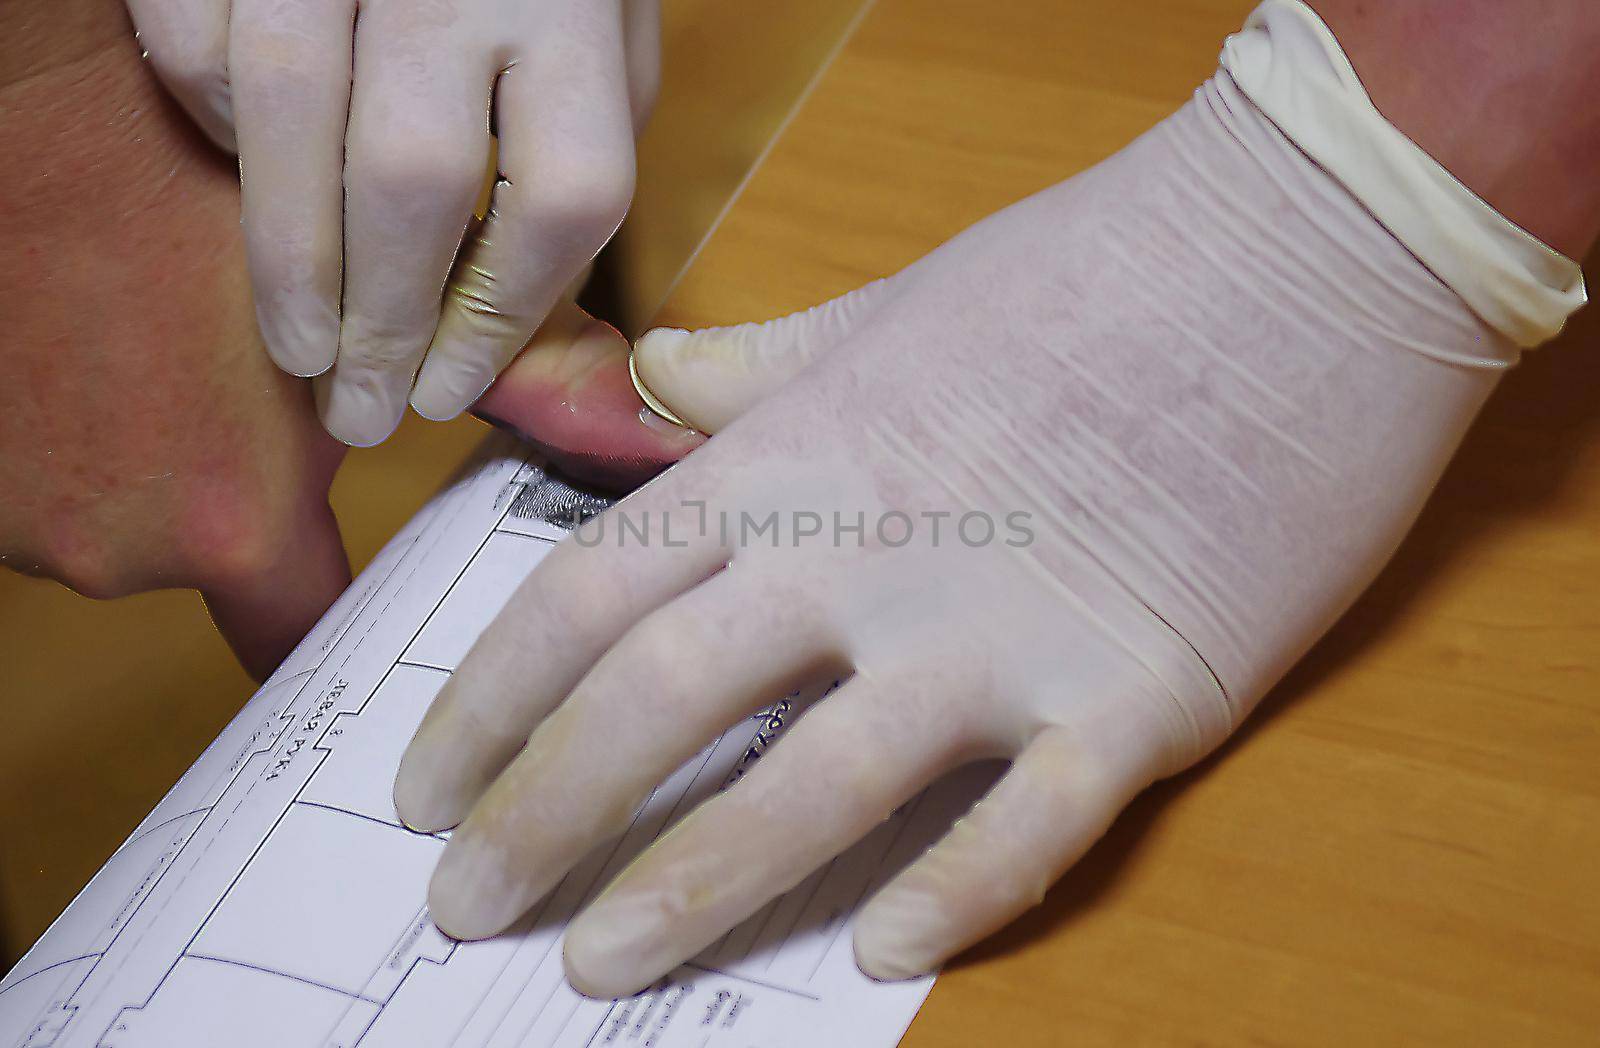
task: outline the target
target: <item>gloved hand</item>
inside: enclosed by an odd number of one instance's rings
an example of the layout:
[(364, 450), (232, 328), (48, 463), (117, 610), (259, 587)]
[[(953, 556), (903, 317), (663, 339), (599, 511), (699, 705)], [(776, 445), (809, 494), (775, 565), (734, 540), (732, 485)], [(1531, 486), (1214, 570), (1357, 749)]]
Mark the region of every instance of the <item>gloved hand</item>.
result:
[[(621, 222), (633, 194), (634, 135), (653, 101), (658, 75), (658, 0), (457, 0), (443, 4), (369, 3), (287, 0), (128, 0), (136, 26), (157, 72), (215, 141), (240, 152), (244, 224), (259, 321), (272, 359), (292, 375), (320, 375), (318, 403), (327, 429), (348, 444), (375, 445), (393, 432), (409, 402), (429, 419), (451, 419), (469, 406), (507, 365)], [(498, 136), (497, 176), (485, 221), (472, 221), (489, 161), (491, 123)]]
[[(572, 984), (599, 997), (639, 991), (858, 839), (937, 775), (976, 757), (1009, 757), (1011, 770), (945, 838), (878, 892), (857, 920), (854, 945), (861, 969), (881, 979), (919, 975), (1032, 906), (1140, 790), (1212, 751), (1364, 587), (1398, 544), (1479, 406), (1525, 344), (1549, 334), (1574, 301), (1575, 267), (1517, 234), (1459, 185), (1376, 196), (1384, 177), (1405, 188), (1405, 165), (1361, 173), (1296, 145), (1293, 103), (1326, 88), (1354, 114), (1354, 146), (1392, 132), (1350, 82), (1327, 81), (1337, 49), (1307, 10), (1272, 3), (1191, 103), (1107, 162), (982, 222), (899, 275), (807, 313), (762, 325), (648, 336), (637, 349), (640, 376), (674, 412), (718, 437), (611, 512), (654, 523), (654, 546), (603, 517), (549, 554), (481, 639), (427, 715), (402, 763), (394, 793), (402, 818), (421, 831), (457, 826), (431, 883), (430, 911), (446, 933), (476, 939), (505, 929), (597, 843), (620, 832), (648, 791), (724, 728), (806, 681), (845, 678), (735, 785), (697, 808), (625, 870), (569, 927), (564, 950)], [(1455, 205), (1479, 209), (1480, 256), (1441, 262), (1417, 230)], [(1462, 262), (1479, 283), (1434, 275)], [(663, 516), (683, 547), (661, 543)]]

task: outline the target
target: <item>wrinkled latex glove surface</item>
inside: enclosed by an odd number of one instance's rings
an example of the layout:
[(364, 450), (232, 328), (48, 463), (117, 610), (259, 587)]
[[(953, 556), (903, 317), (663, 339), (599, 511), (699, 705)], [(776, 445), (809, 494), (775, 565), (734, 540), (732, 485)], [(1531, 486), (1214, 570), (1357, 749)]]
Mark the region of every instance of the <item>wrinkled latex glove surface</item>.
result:
[[(1397, 546), (1474, 414), (1516, 352), (1219, 73), (1186, 107), (1103, 164), (985, 220), (897, 276), (807, 313), (762, 326), (647, 336), (638, 349), (641, 376), (676, 413), (716, 437), (678, 465), (552, 552), (483, 636), (420, 726), (395, 783), (398, 811), (416, 829), (457, 827), (431, 882), (431, 915), (448, 934), (477, 939), (506, 929), (597, 843), (617, 835), (654, 786), (732, 723), (807, 681), (843, 680), (735, 785), (699, 806), (627, 868), (568, 928), (564, 956), (574, 986), (601, 997), (639, 991), (847, 847), (941, 773), (979, 757), (1009, 758), (1012, 767), (969, 814), (866, 904), (853, 933), (860, 968), (881, 979), (922, 974), (1032, 906), (1139, 791), (1212, 751), (1366, 584)], [(649, 547), (615, 525), (618, 514), (655, 527)], [(778, 537), (741, 528), (776, 513)]]
[[(635, 132), (653, 101), (658, 75), (658, 0), (446, 0), (432, 3), (287, 0), (128, 0), (142, 45), (165, 83), (217, 143), (240, 152), (244, 225), (260, 326), (273, 361), (292, 375), (317, 376), (319, 410), (328, 431), (350, 445), (375, 445), (394, 431), (408, 403), (429, 419), (451, 419), (472, 404), (516, 355), (618, 226), (632, 198)], [(497, 173), (485, 219), (473, 219), (491, 155), (490, 123), (498, 137)]]

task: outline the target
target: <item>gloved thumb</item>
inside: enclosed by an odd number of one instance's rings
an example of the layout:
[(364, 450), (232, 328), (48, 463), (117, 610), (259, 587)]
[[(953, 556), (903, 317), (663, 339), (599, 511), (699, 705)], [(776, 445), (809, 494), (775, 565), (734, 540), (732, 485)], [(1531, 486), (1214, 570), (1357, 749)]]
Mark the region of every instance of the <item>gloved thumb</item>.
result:
[(569, 300), (559, 303), (523, 350), (472, 408), (477, 416), (540, 449), (546, 458), (573, 478), (623, 493), (664, 469), (704, 441), (701, 435), (663, 421), (643, 406), (628, 373), (629, 342), (608, 324), (595, 320)]
[(868, 320), (890, 293), (892, 279), (883, 279), (812, 308), (771, 321), (689, 331), (666, 328), (653, 329), (640, 338), (634, 350), (633, 363), (641, 394), (647, 393), (680, 420), (702, 433), (715, 433), (796, 374), (813, 359), (845, 341)]

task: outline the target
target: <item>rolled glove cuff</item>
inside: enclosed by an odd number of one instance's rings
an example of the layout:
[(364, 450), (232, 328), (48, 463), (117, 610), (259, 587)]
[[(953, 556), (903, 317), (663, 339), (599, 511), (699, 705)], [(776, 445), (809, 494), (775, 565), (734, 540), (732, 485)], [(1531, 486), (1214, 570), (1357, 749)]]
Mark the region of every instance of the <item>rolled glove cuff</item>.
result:
[(1336, 179), (1394, 236), (1482, 320), (1522, 348), (1531, 348), (1557, 335), (1569, 316), (1587, 302), (1581, 267), (1498, 212), (1385, 119), (1370, 100), (1347, 56), (1324, 21), (1301, 0), (1265, 0), (1222, 48), (1221, 67), (1245, 95), (1301, 150)]

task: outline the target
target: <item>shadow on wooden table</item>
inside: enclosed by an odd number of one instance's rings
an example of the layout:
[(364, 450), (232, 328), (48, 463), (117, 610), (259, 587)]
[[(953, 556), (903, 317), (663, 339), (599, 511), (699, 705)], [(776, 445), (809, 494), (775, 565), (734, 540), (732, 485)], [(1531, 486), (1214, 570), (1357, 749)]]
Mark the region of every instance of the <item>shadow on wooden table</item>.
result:
[[(1423, 594), (1464, 561), (1490, 533), (1504, 530), (1510, 522), (1544, 513), (1581, 482), (1576, 466), (1600, 447), (1600, 307), (1581, 310), (1558, 340), (1524, 356), (1483, 410), (1414, 527), (1390, 564), (1344, 617), (1283, 680), (1223, 747), (1188, 772), (1152, 787), (1128, 808), (1103, 838), (1048, 894), (1036, 912), (963, 954), (951, 969), (984, 961), (1061, 932), (1105, 898), (1177, 796), (1277, 718), (1315, 695), (1324, 682), (1391, 630)], [(1584, 268), (1590, 273), (1600, 268), (1599, 250)]]

